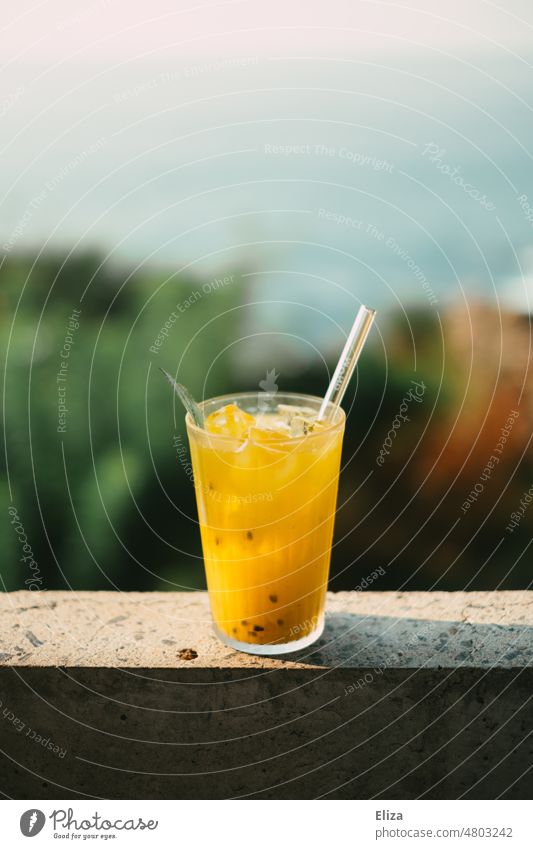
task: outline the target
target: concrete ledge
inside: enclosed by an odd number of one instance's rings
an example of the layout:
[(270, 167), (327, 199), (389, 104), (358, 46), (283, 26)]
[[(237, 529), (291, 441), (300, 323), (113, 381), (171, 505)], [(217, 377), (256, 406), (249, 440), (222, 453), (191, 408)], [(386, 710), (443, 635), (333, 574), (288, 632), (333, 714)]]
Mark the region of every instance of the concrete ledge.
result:
[(207, 596), (203, 593), (16, 593), (0, 596), (0, 742), (2, 761), (0, 791), (13, 798), (317, 798), (460, 798), (529, 798), (532, 756), (531, 728), (533, 592), (462, 593), (330, 593), (325, 636), (308, 651), (280, 659), (243, 655), (223, 647), (211, 632)]

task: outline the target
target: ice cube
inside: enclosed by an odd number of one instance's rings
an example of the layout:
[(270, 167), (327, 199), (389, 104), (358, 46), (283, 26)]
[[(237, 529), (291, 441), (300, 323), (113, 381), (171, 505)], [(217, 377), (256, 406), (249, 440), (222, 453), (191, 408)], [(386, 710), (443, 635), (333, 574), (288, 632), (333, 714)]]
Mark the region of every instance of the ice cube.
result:
[(259, 425), (250, 427), (250, 439), (255, 442), (258, 443), (286, 441), (288, 436), (290, 435), (289, 430), (285, 428), (281, 430)]
[(309, 435), (307, 434), (313, 430), (313, 424), (309, 420), (304, 417), (299, 415), (296, 415), (292, 417), (290, 426), (291, 430), (291, 437), (299, 437)]
[(205, 429), (210, 433), (239, 438), (247, 437), (250, 427), (255, 424), (255, 420), (254, 416), (242, 410), (235, 404), (228, 404), (208, 416), (205, 421)]
[(309, 407), (292, 405), (279, 404), (277, 410), (280, 416), (285, 423), (290, 426), (294, 418), (297, 417), (312, 421), (316, 419), (318, 414), (317, 411)]
[(259, 413), (256, 417), (255, 427), (265, 431), (276, 432), (283, 434), (286, 437), (290, 435), (290, 430), (288, 421), (281, 416), (273, 413)]

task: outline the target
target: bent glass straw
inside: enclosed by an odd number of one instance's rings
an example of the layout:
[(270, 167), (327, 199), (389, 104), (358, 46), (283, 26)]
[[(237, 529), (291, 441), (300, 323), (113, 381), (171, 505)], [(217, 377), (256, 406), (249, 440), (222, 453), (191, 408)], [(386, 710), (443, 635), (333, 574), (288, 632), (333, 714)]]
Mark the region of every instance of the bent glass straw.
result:
[(376, 314), (376, 311), (361, 305), (339, 360), (331, 381), (320, 408), (318, 420), (323, 419), (330, 403), (336, 408), (340, 405), (355, 368)]

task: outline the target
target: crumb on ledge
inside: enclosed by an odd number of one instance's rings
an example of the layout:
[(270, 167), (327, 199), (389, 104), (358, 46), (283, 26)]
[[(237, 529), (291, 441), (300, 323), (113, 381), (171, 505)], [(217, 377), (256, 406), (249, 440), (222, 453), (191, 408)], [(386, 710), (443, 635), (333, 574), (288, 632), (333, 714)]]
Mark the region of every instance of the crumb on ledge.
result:
[(197, 651), (191, 648), (182, 648), (178, 653), (179, 659), (184, 660), (192, 660), (198, 657)]

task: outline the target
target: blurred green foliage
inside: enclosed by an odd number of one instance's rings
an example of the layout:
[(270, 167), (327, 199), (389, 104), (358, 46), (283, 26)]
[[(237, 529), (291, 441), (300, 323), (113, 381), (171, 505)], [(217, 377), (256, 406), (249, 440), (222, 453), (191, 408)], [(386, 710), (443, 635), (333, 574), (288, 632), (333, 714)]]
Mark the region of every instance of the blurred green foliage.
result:
[[(42, 258), (8, 257), (0, 269), (0, 335), (7, 358), (5, 390), (5, 453), (0, 481), (2, 584), (7, 591), (22, 587), (29, 574), (7, 512), (14, 503), (42, 574), (44, 588), (107, 589), (191, 589), (205, 586), (193, 486), (177, 457), (176, 440), (186, 445), (183, 415), (156, 366), (163, 365), (201, 396), (258, 387), (223, 360), (214, 365), (213, 358), (239, 336), (244, 289), (235, 272), (235, 283), (202, 296), (203, 280), (140, 270), (133, 274), (101, 262), (99, 255)], [(524, 551), (530, 538), (533, 507), (512, 536), (504, 528), (533, 475), (528, 453), (520, 455), (532, 425), (524, 414), (513, 436), (514, 446), (471, 512), (462, 515), (461, 504), (478, 479), (513, 400), (506, 398), (485, 435), (475, 414), (462, 429), (452, 422), (462, 402), (465, 378), (460, 354), (450, 341), (444, 357), (441, 329), (433, 311), (391, 315), (386, 325), (388, 358), (376, 345), (367, 351), (344, 406), (352, 406), (346, 436), (332, 572), (333, 589), (351, 589), (379, 566), (386, 570), (375, 589), (523, 587), (530, 581)], [(383, 469), (375, 459), (414, 377), (426, 385), (423, 403), (409, 405), (409, 422), (400, 428)], [(81, 310), (68, 361), (66, 388), (66, 433), (58, 433), (58, 371), (72, 310)], [(315, 362), (305, 363), (282, 389), (323, 394), (323, 373)], [(199, 291), (200, 296), (178, 316), (155, 354), (149, 350), (171, 314)], [(476, 449), (465, 466), (464, 460), (473, 445)]]
[[(12, 498), (43, 573), (46, 588), (70, 585), (79, 589), (95, 589), (115, 585), (126, 589), (176, 585), (203, 586), (203, 576), (200, 555), (197, 527), (187, 517), (196, 517), (192, 486), (176, 462), (173, 438), (184, 431), (182, 409), (175, 409), (171, 391), (157, 369), (147, 370), (150, 346), (176, 306), (201, 287), (201, 282), (154, 274), (129, 277), (120, 270), (101, 266), (99, 256), (74, 256), (64, 263), (58, 258), (41, 259), (33, 268), (30, 260), (15, 259), (5, 263), (0, 273), (0, 330), (5, 351), (10, 344), (6, 383), (5, 427)], [(232, 307), (238, 293), (229, 287), (201, 300), (173, 329), (173, 335), (160, 350), (159, 361), (172, 370), (197, 331), (224, 309)], [(231, 331), (231, 312), (225, 323), (215, 322), (209, 330), (210, 349), (197, 345), (180, 370), (180, 379), (191, 386), (201, 387), (213, 352)], [(3, 521), (0, 532), (4, 561), (2, 577), (6, 589), (23, 586), (24, 565), (19, 562), (19, 543), (11, 527)], [(58, 433), (58, 375), (70, 317), (74, 309), (82, 310), (69, 355), (66, 383), (66, 433)], [(1, 492), (4, 517), (10, 500), (4, 474)], [(211, 386), (215, 393), (226, 387)]]

